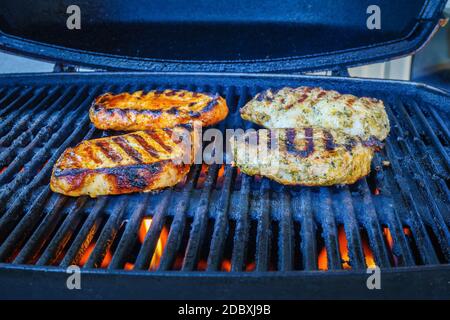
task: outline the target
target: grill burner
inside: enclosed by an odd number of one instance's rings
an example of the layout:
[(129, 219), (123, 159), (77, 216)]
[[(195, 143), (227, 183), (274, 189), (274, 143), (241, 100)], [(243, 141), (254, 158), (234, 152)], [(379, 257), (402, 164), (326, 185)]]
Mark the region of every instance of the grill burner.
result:
[[(369, 82), (314, 78), (222, 78), (169, 77), (126, 75), (121, 81), (105, 75), (47, 75), (40, 81), (31, 77), (13, 79), (17, 84), (7, 85), (6, 78), (0, 79), (0, 249), (0, 277), (5, 284), (17, 280), (17, 272), (55, 271), (58, 277), (65, 277), (65, 268), (76, 263), (83, 267), (89, 280), (97, 274), (98, 269), (109, 269), (100, 275), (135, 275), (137, 270), (140, 276), (159, 281), (166, 277), (169, 290), (189, 277), (200, 284), (203, 277), (220, 285), (224, 279), (232, 279), (244, 272), (260, 278), (269, 286), (276, 276), (286, 275), (278, 284), (287, 291), (292, 277), (309, 278), (314, 283), (324, 274), (332, 274), (334, 270), (345, 269), (349, 281), (375, 263), (389, 274), (422, 271), (422, 278), (435, 267), (443, 275), (449, 271), (450, 181), (450, 116), (423, 102), (415, 86), (413, 93), (400, 88), (402, 95)], [(226, 99), (231, 112), (226, 121), (219, 124), (220, 128), (247, 128), (255, 126), (241, 119), (238, 110), (258, 92), (268, 87), (285, 85), (313, 85), (333, 88), (359, 95), (373, 95), (385, 101), (392, 128), (384, 149), (375, 156), (371, 175), (352, 186), (319, 188), (287, 187), (263, 178), (246, 176), (230, 166), (193, 166), (186, 180), (174, 188), (155, 194), (138, 194), (93, 198), (71, 198), (51, 192), (48, 185), (53, 165), (64, 149), (83, 140), (114, 134), (95, 129), (89, 122), (88, 109), (95, 96), (107, 91), (115, 92), (172, 88), (221, 93)], [(105, 298), (112, 285), (104, 282), (102, 286)], [(145, 294), (163, 298), (163, 290)], [(186, 289), (184, 293), (174, 292), (172, 297), (190, 296)], [(127, 280), (131, 289), (139, 287), (134, 280)], [(198, 291), (198, 295), (208, 297), (208, 291)], [(276, 297), (273, 292), (266, 292), (266, 297)], [(239, 282), (242, 287), (247, 278), (243, 277)], [(254, 297), (261, 296), (256, 286)], [(219, 274), (202, 271), (224, 271)], [(330, 271), (309, 273), (321, 269)], [(223, 298), (231, 293), (221, 292)], [(396, 82), (387, 86), (401, 86)]]

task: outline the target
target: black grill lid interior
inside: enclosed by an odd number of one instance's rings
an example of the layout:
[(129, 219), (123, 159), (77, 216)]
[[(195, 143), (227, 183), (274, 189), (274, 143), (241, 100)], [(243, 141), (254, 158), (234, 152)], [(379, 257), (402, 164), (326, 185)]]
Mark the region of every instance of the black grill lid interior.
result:
[[(327, 70), (389, 59), (413, 52), (423, 45), (435, 29), (446, 2), (445, 0), (358, 0), (314, 0), (281, 1), (265, 0), (252, 1), (232, 0), (154, 0), (150, 2), (142, 0), (100, 0), (96, 1), (80, 0), (76, 2), (81, 11), (81, 30), (69, 30), (65, 24), (70, 15), (65, 11), (74, 2), (70, 0), (36, 1), (16, 0), (4, 0), (1, 5), (0, 16), (0, 48), (36, 57), (103, 69), (122, 70), (233, 72), (263, 72)], [(378, 5), (381, 13), (381, 30), (368, 30), (366, 22), (369, 16), (367, 10), (370, 5)]]

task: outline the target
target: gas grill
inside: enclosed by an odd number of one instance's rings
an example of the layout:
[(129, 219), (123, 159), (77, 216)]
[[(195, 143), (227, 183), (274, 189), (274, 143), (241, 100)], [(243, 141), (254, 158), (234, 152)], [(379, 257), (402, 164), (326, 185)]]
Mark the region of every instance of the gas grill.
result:
[[(411, 1), (412, 10), (419, 8), (420, 17), (410, 16), (416, 23), (409, 37), (371, 50), (370, 44), (346, 53), (329, 52), (323, 57), (294, 58), (269, 62), (263, 60), (229, 63), (214, 61), (176, 61), (138, 58), (127, 51), (122, 56), (100, 53), (105, 48), (100, 41), (98, 52), (91, 52), (92, 48), (70, 49), (67, 43), (49, 43), (51, 36), (41, 40), (37, 31), (12, 27), (33, 12), (34, 4), (24, 12), (15, 11), (21, 3), (6, 3), (6, 14), (0, 16), (0, 48), (39, 57), (109, 69), (116, 67), (127, 71), (8, 75), (0, 76), (0, 297), (93, 298), (215, 299), (348, 298), (448, 298), (450, 294), (450, 94), (419, 83), (292, 74), (257, 74), (248, 71), (308, 71), (317, 68), (320, 61), (324, 69), (335, 69), (335, 74), (344, 75), (347, 66), (366, 62), (368, 51), (376, 61), (414, 51), (424, 43), (435, 29), (445, 1)], [(384, 100), (392, 128), (384, 149), (375, 155), (370, 175), (353, 185), (336, 187), (287, 187), (264, 178), (247, 176), (228, 165), (193, 165), (187, 178), (175, 187), (155, 193), (73, 198), (54, 193), (48, 187), (53, 164), (65, 149), (84, 140), (115, 134), (95, 129), (89, 122), (88, 107), (100, 93), (172, 88), (222, 94), (231, 112), (226, 120), (218, 124), (219, 129), (258, 128), (240, 118), (239, 109), (257, 93), (265, 89), (300, 85), (321, 87), (355, 95), (375, 97)], [(81, 267), (81, 290), (69, 290), (66, 285), (68, 266)], [(381, 290), (369, 290), (367, 286), (367, 268), (381, 268)], [(57, 5), (47, 3), (36, 23), (51, 21), (50, 13), (60, 13), (66, 2), (57, 0)], [(79, 0), (82, 14), (92, 15), (100, 8)], [(162, 28), (162, 35), (174, 32), (169, 26)], [(238, 74), (211, 71), (240, 71)], [(112, 0), (112, 9), (121, 7)]]

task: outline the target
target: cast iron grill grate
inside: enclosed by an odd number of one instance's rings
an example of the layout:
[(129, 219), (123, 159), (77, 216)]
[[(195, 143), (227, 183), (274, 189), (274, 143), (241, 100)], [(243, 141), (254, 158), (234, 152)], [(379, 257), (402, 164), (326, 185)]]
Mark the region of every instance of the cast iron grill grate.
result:
[(450, 206), (450, 140), (449, 115), (423, 105), (410, 96), (401, 99), (388, 94), (384, 96), (392, 128), (385, 147), (374, 159), (371, 175), (351, 186), (322, 188), (286, 187), (265, 179), (243, 175), (234, 167), (217, 165), (194, 165), (186, 180), (174, 188), (155, 193), (100, 197), (96, 199), (67, 197), (51, 192), (48, 185), (53, 164), (65, 148), (83, 140), (113, 134), (97, 130), (90, 124), (87, 111), (94, 97), (107, 90), (112, 92), (174, 88), (220, 93), (225, 96), (231, 113), (219, 128), (250, 128), (251, 124), (240, 119), (238, 111), (253, 95), (265, 88), (256, 86), (200, 86), (171, 83), (149, 84), (141, 80), (124, 86), (110, 83), (72, 85), (53, 83), (43, 86), (1, 87), (0, 93), (0, 263), (20, 265), (56, 266), (65, 267), (76, 264), (88, 269), (95, 268), (160, 271), (264, 271), (364, 269), (375, 264), (385, 269), (406, 266), (449, 264), (450, 258), (449, 246)]

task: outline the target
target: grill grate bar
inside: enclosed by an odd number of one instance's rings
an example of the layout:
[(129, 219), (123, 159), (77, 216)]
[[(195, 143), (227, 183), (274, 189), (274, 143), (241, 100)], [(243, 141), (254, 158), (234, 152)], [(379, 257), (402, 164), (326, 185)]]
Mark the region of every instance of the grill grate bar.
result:
[(178, 251), (180, 247), (184, 229), (186, 224), (186, 211), (188, 207), (191, 193), (197, 179), (200, 173), (201, 165), (195, 165), (189, 174), (193, 173), (188, 177), (188, 181), (183, 189), (183, 193), (182, 197), (177, 204), (176, 212), (170, 230), (168, 237), (166, 246), (164, 249), (159, 266), (158, 267), (158, 271), (169, 270), (175, 260)]
[(256, 251), (256, 271), (267, 271), (269, 267), (269, 248), (271, 234), (270, 229), (270, 184), (269, 179), (263, 178), (260, 189), (260, 200), (258, 201), (259, 207), (258, 206), (257, 228)]
[(251, 177), (244, 175), (242, 178), (242, 184), (241, 186), (238, 204), (237, 222), (236, 227), (234, 238), (231, 265), (231, 271), (234, 272), (242, 271), (245, 267), (245, 259), (247, 251), (247, 247), (249, 234), (249, 219), (248, 215), (249, 211), (249, 207), (250, 187)]
[(301, 188), (299, 192), (295, 192), (292, 199), (292, 203), (294, 210), (295, 219), (300, 221), (300, 252), (302, 259), (302, 268), (305, 270), (317, 270), (318, 266), (317, 261), (316, 224), (315, 226), (312, 206), (311, 191), (309, 188)]
[[(439, 128), (441, 131), (445, 136), (447, 141), (450, 142), (450, 131), (448, 126), (446, 126), (444, 121), (441, 116), (438, 115), (438, 114), (434, 109), (430, 108), (429, 111), (436, 123), (438, 124)], [(449, 122), (448, 120), (447, 123)]]
[[(4, 201), (9, 198), (11, 191), (16, 189), (25, 182), (33, 177), (45, 158), (46, 158), (49, 151), (53, 146), (59, 143), (69, 131), (71, 123), (77, 120), (77, 116), (81, 113), (83, 107), (79, 107), (76, 112), (72, 113), (72, 116), (68, 116), (64, 123), (52, 138), (53, 130), (62, 119), (58, 120), (55, 118), (48, 126), (41, 129), (32, 140), (28, 146), (22, 150), (8, 166), (4, 173), (1, 175), (0, 179), (4, 184), (9, 177), (19, 170), (20, 167), (24, 166), (24, 170), (15, 176), (13, 180), (3, 187), (0, 195), (0, 199)], [(11, 151), (12, 150), (18, 150), (14, 143), (2, 153), (2, 160), (5, 160), (3, 156), (11, 157), (15, 155), (16, 151)], [(45, 144), (45, 146), (33, 157), (34, 148), (38, 146), (48, 139), (51, 138)], [(32, 158), (31, 162), (26, 165), (24, 164)], [(10, 150), (12, 154), (7, 154)]]
[(293, 246), (292, 242), (293, 238), (293, 230), (292, 211), (290, 202), (291, 202), (288, 191), (287, 189), (283, 188), (280, 194), (280, 204), (279, 208), (280, 212), (279, 231), (278, 248), (279, 246), (278, 255), (278, 270), (283, 271), (287, 271), (292, 270), (293, 266)]
[[(442, 175), (441, 170), (439, 170), (435, 160), (432, 158), (427, 150), (425, 145), (423, 141), (420, 136), (418, 131), (407, 111), (404, 105), (401, 101), (397, 101), (395, 105), (397, 112), (401, 112), (400, 116), (405, 119), (408, 126), (408, 134), (406, 134), (399, 128), (395, 128), (397, 131), (399, 136), (406, 138), (411, 132), (412, 134), (413, 142), (419, 151), (422, 156), (428, 160), (423, 162), (424, 164), (429, 166), (433, 172), (437, 175)], [(397, 117), (394, 122), (398, 123)], [(403, 141), (400, 143), (404, 143)], [(404, 140), (408, 141), (407, 139)]]
[[(12, 104), (14, 106), (14, 110), (3, 119), (2, 124), (0, 128), (0, 136), (4, 135), (7, 131), (11, 130), (12, 125), (17, 122), (17, 119), (23, 114), (27, 114), (27, 110), (31, 109), (34, 106), (38, 104), (43, 99), (47, 92), (48, 87), (43, 87), (35, 90), (31, 87), (18, 97)], [(17, 108), (15, 107), (20, 104), (20, 107)], [(23, 103), (25, 99), (29, 100)]]
[(154, 214), (152, 218), (152, 222), (150, 227), (145, 237), (137, 257), (134, 265), (134, 269), (139, 270), (149, 269), (151, 260), (155, 251), (157, 244), (159, 236), (163, 227), (167, 212), (167, 208), (172, 195), (172, 190), (170, 189), (165, 191), (162, 198), (154, 209)]
[[(27, 244), (17, 258), (19, 258), (17, 263), (21, 262), (28, 258), (31, 254), (32, 249), (39, 247), (38, 250), (42, 247), (34, 244), (35, 240), (41, 243), (43, 242), (38, 240), (42, 239), (45, 234), (50, 234), (55, 226), (55, 219), (52, 214), (48, 214), (44, 220), (29, 240)], [(72, 141), (80, 136), (84, 129), (85, 128), (79, 126), (73, 132), (59, 148), (48, 162), (46, 166), (51, 166), (59, 155)], [(10, 208), (0, 220), (0, 227), (4, 222), (5, 219), (7, 224), (9, 220), (18, 219), (20, 213), (17, 208), (21, 203), (22, 199), (18, 198)], [(39, 184), (44, 178), (44, 168), (35, 178), (30, 185), (30, 193), (33, 187), (34, 188), (33, 184)], [(45, 203), (38, 198), (31, 204), (30, 208), (40, 208), (39, 204), (43, 204)], [(93, 128), (85, 135), (84, 139), (89, 139), (93, 134), (95, 130)], [(48, 197), (50, 190), (47, 186), (43, 192), (42, 196)], [(26, 188), (19, 196), (25, 199), (27, 198), (27, 190)], [(28, 213), (29, 219), (34, 218), (34, 214)], [(67, 199), (68, 198), (58, 195), (59, 198)], [(36, 215), (40, 214), (39, 210), (36, 210)], [(53, 244), (54, 248), (57, 244)], [(59, 213), (55, 215), (61, 215)]]
[[(34, 111), (21, 118), (20, 121), (15, 124), (11, 131), (0, 139), (0, 146), (5, 146), (10, 145), (15, 138), (19, 146), (22, 146), (28, 143), (36, 132), (52, 114), (56, 110), (63, 104), (65, 106), (65, 101), (75, 88), (71, 86), (66, 89), (62, 94), (60, 94), (61, 88), (59, 87), (53, 90), (49, 90), (53, 93), (48, 95), (32, 110)], [(41, 107), (48, 105), (48, 107), (36, 117), (35, 114), (40, 111)], [(27, 127), (26, 131), (22, 130)]]
[(126, 227), (116, 250), (108, 267), (110, 269), (118, 269), (123, 268), (124, 264), (125, 264), (127, 255), (129, 254), (129, 250), (133, 245), (136, 241), (137, 237), (137, 233), (139, 229), (139, 224), (142, 220), (147, 208), (147, 204), (149, 203), (150, 195), (149, 193), (146, 193), (143, 200), (136, 209), (127, 223)]
[[(13, 120), (19, 115), (20, 115), (19, 110), (24, 111), (23, 103), (25, 99), (30, 97), (34, 90), (34, 96), (37, 94), (42, 92), (43, 88), (27, 88), (29, 89), (18, 88), (12, 92), (6, 97), (0, 101), (0, 105), (2, 106), (7, 103), (7, 106), (3, 108), (1, 112), (0, 111), (0, 116), (4, 117), (4, 121), (7, 121), (2, 123), (2, 127), (0, 127), (0, 133), (3, 134), (4, 130), (3, 128), (4, 124), (8, 125)], [(18, 109), (16, 108), (22, 104), (22, 106)], [(12, 109), (13, 111), (9, 113)]]
[[(54, 130), (60, 123), (63, 117), (51, 117), (48, 125), (40, 129), (38, 133), (33, 137), (31, 132), (26, 132), (17, 139), (7, 148), (0, 154), (0, 165), (8, 165), (8, 167), (0, 177), (0, 183), (7, 183), (12, 176), (19, 171), (20, 167), (24, 165), (31, 157), (34, 149), (45, 141), (50, 137)], [(66, 105), (61, 111), (68, 111), (70, 106)], [(20, 147), (24, 146), (24, 144), (28, 144), (25, 148), (20, 151)], [(14, 136), (15, 132), (11, 131)], [(56, 115), (60, 116), (60, 112)], [(11, 187), (15, 189), (15, 186)]]
[[(399, 143), (406, 154), (409, 154), (413, 160), (411, 164), (413, 167), (412, 171), (415, 175), (413, 180), (418, 186), (424, 196), (428, 201), (431, 210), (427, 210), (426, 212), (422, 211), (425, 215), (427, 211), (434, 222), (432, 225), (433, 226), (433, 230), (438, 238), (440, 244), (447, 261), (450, 261), (450, 251), (449, 247), (450, 241), (450, 234), (442, 214), (436, 201), (434, 194), (436, 194), (436, 190), (430, 191), (434, 184), (426, 183), (429, 179), (421, 166), (417, 163), (417, 159), (414, 156), (410, 146), (406, 139), (400, 139)], [(404, 134), (395, 115), (391, 111), (391, 116), (397, 125), (396, 130), (400, 136), (404, 136)]]
[[(53, 89), (46, 90), (46, 95), (35, 106), (31, 104), (31, 110), (21, 117), (15, 122), (9, 132), (4, 135), (0, 140), (0, 146), (6, 146), (10, 144), (16, 137), (20, 135), (22, 140), (26, 137), (30, 138), (30, 127), (39, 128), (41, 124), (48, 112), (55, 108), (55, 100), (59, 99), (61, 102), (61, 87), (57, 87)], [(36, 123), (40, 118), (41, 123)], [(21, 145), (24, 146), (23, 142)]]
[[(35, 224), (42, 216), (45, 213), (41, 210), (50, 194), (50, 193), (47, 187), (36, 199), (35, 204), (14, 229), (8, 236), (5, 240), (0, 247), (0, 261), (5, 260), (9, 254), (10, 255), (13, 250), (21, 246), (23, 242), (30, 233), (32, 228)], [(2, 229), (10, 227), (10, 229), (13, 222), (12, 220), (11, 223), (6, 225), (2, 224)], [(1, 234), (5, 235), (8, 233), (3, 233)], [(3, 241), (3, 235), (1, 239)]]
[(367, 232), (369, 238), (370, 246), (373, 252), (377, 266), (384, 268), (390, 267), (390, 263), (388, 253), (385, 245), (380, 223), (372, 200), (371, 192), (368, 186), (366, 179), (363, 179), (356, 183), (356, 185), (363, 197), (362, 206), (362, 212), (360, 212), (360, 217)]
[(14, 108), (14, 104), (10, 102), (15, 99), (22, 88), (16, 88), (14, 89), (9, 91), (4, 97), (0, 99), (0, 107), (2, 108), (0, 111), (0, 117), (2, 117), (9, 112)]
[(68, 267), (69, 265), (78, 264), (82, 256), (94, 237), (95, 233), (98, 229), (100, 225), (100, 218), (106, 205), (108, 201), (109, 197), (105, 196), (99, 198), (82, 227), (78, 233), (75, 239), (70, 246), (60, 264), (61, 267)]
[[(28, 199), (28, 195), (40, 184), (42, 180), (47, 179), (50, 175), (53, 165), (59, 156), (67, 146), (85, 130), (89, 124), (88, 115), (85, 115), (79, 123), (79, 125), (75, 125), (76, 128), (67, 140), (62, 144), (48, 161), (37, 175), (31, 175), (36, 173), (30, 170), (35, 167), (47, 157), (52, 146), (58, 143), (66, 136), (76, 120), (77, 116), (81, 112), (81, 108), (74, 116), (68, 118), (59, 129), (38, 153), (34, 157), (27, 170), (22, 173), (17, 175), (12, 183), (9, 184), (0, 195), (0, 199), (5, 202), (13, 193), (12, 185), (13, 186), (17, 187), (32, 178), (32, 181), (17, 194), (12, 203), (4, 215), (0, 220), (0, 227), (4, 219), (8, 219), (10, 215), (14, 216), (18, 215), (20, 210), (18, 210)], [(94, 130), (91, 130), (87, 136), (88, 139), (93, 134)], [(7, 205), (4, 203), (0, 203), (1, 206)]]
[(422, 123), (423, 127), (426, 132), (428, 136), (432, 141), (436, 149), (438, 150), (441, 157), (445, 164), (446, 168), (450, 171), (450, 157), (444, 149), (438, 138), (431, 127), (421, 110), (418, 106), (416, 101), (412, 100), (410, 104), (414, 111), (418, 116)]
[(216, 180), (219, 169), (219, 165), (215, 164), (209, 167), (208, 171), (208, 175), (204, 184), (200, 200), (195, 212), (189, 238), (186, 249), (185, 256), (183, 261), (182, 270), (187, 271), (191, 271), (195, 269), (196, 265), (205, 236), (208, 216), (208, 209), (210, 205), (211, 191)]
[(333, 214), (331, 198), (330, 193), (328, 188), (321, 187), (319, 191), (318, 211), (316, 213), (321, 223), (323, 230), (322, 236), (325, 242), (326, 249), (327, 255), (328, 269), (332, 270), (336, 270), (341, 269), (341, 261), (340, 254), (338, 248), (338, 241), (337, 228), (335, 218)]
[[(29, 261), (36, 261), (39, 253), (48, 241), (48, 237), (55, 229), (58, 223), (63, 217), (61, 211), (69, 198), (58, 195), (55, 203), (49, 213), (46, 214), (43, 220), (27, 241), (22, 249), (17, 256), (14, 261), (15, 264), (23, 264)], [(39, 218), (37, 214), (34, 219), (34, 214), (30, 213), (25, 217), (29, 217), (37, 222)], [(16, 231), (19, 236), (21, 231)], [(48, 192), (45, 189), (43, 193)], [(22, 222), (26, 225), (28, 222)], [(39, 211), (40, 207), (35, 210)]]
[(391, 138), (388, 137), (385, 148), (391, 162), (393, 170), (398, 173), (394, 177), (400, 191), (405, 200), (406, 205), (410, 208), (410, 215), (407, 222), (412, 228), (415, 236), (419, 239), (419, 248), (423, 261), (428, 264), (437, 264), (438, 260), (431, 242), (427, 234), (423, 223), (420, 217), (419, 210), (416, 203), (413, 199), (409, 185), (405, 177), (401, 174), (402, 170), (398, 161), (399, 157), (395, 153), (394, 149), (391, 144)]
[[(32, 192), (32, 184), (38, 184), (43, 178), (43, 169), (33, 180), (28, 189), (24, 189), (14, 200), (13, 204), (11, 206), (0, 219), (0, 234), (6, 234), (8, 230), (12, 228), (15, 223), (20, 219), (21, 211), (19, 209), (23, 202), (28, 200), (28, 192)], [(46, 187), (40, 197), (35, 200), (31, 206), (31, 208), (35, 207), (40, 208), (44, 203), (43, 199), (47, 199), (51, 192), (50, 187)], [(78, 136), (82, 128), (78, 128), (68, 139), (65, 144), (67, 144), (71, 141), (77, 136)], [(34, 211), (36, 215), (42, 214), (38, 211)], [(65, 148), (63, 144), (60, 148), (61, 149)], [(57, 152), (53, 157), (55, 158), (58, 154)], [(87, 135), (88, 138), (93, 130)], [(33, 216), (28, 217), (32, 218)]]
[(343, 217), (344, 229), (347, 240), (349, 255), (350, 262), (349, 263), (352, 269), (356, 269), (358, 270), (367, 268), (366, 266), (360, 233), (353, 203), (349, 188), (345, 187), (340, 194), (341, 198), (342, 208), (337, 208), (343, 212)]
[(235, 168), (227, 165), (224, 172), (224, 179), (220, 197), (215, 204), (214, 212), (215, 220), (213, 233), (211, 241), (210, 249), (207, 261), (207, 271), (215, 271), (219, 270), (220, 264), (222, 259), (225, 241), (229, 231), (228, 226), (229, 221), (227, 215), (230, 197), (231, 182), (236, 170)]
[(53, 237), (44, 251), (35, 264), (39, 266), (46, 265), (51, 265), (55, 263), (60, 255), (64, 252), (65, 247), (74, 233), (80, 222), (83, 214), (84, 207), (88, 199), (87, 195), (79, 198), (73, 203), (71, 205), (68, 211), (68, 213), (61, 226)]
[(388, 172), (384, 171), (380, 154), (376, 153), (373, 161), (375, 166), (378, 170), (379, 182), (378, 187), (385, 198), (381, 201), (382, 205), (380, 215), (383, 212), (386, 218), (386, 222), (393, 240), (392, 247), (391, 249), (394, 256), (397, 260), (397, 264), (401, 266), (410, 266), (414, 265), (413, 255), (407, 243), (405, 235), (403, 231), (400, 215), (396, 213), (401, 211), (398, 204), (394, 201), (390, 190), (395, 186), (395, 182), (393, 180), (390, 188), (387, 186), (389, 185), (388, 178)]
[(121, 222), (121, 218), (124, 213), (128, 203), (128, 199), (125, 194), (125, 196), (120, 196), (122, 199), (119, 201), (114, 210), (109, 217), (104, 227), (103, 228), (94, 248), (87, 261), (83, 268), (96, 268), (100, 267), (108, 251), (110, 250), (112, 243), (116, 236), (119, 230)]

